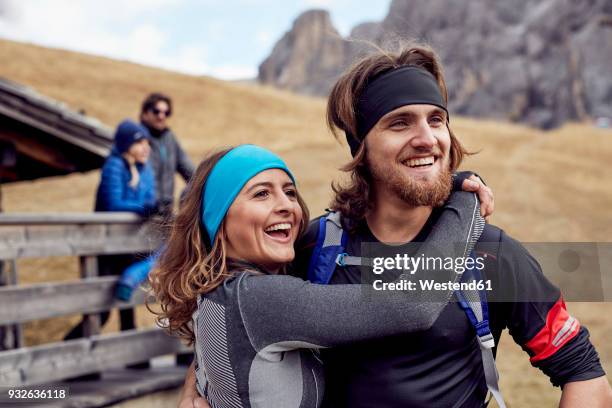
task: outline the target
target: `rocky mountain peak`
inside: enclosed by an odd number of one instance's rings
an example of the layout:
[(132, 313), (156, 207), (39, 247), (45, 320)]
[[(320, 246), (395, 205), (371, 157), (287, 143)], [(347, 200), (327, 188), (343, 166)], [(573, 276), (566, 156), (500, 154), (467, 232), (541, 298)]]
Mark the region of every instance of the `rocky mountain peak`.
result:
[(524, 122), (544, 128), (556, 127), (568, 120), (580, 120), (600, 116), (612, 117), (612, 77), (608, 74), (612, 61), (612, 12), (609, 0), (508, 0), (496, 2), (477, 0), (462, 2), (451, 0), (393, 0), (384, 21), (360, 24), (353, 29), (349, 39), (342, 38), (333, 26), (329, 14), (323, 10), (308, 11), (298, 17), (290, 30), (278, 42), (270, 55), (260, 66), (258, 78), (261, 82), (298, 92), (325, 96), (341, 72), (363, 54), (375, 49), (367, 43), (392, 50), (412, 39), (423, 41), (433, 46), (442, 59), (450, 97), (449, 104), (453, 112), (478, 117), (494, 117)]
[(270, 84), (298, 92), (310, 94), (318, 94), (329, 85), (341, 70), (344, 62), (344, 45), (345, 41), (334, 27), (328, 12), (324, 10), (310, 10), (302, 14), (295, 20), (291, 29), (278, 41), (269, 57), (259, 67), (259, 81), (265, 84)]

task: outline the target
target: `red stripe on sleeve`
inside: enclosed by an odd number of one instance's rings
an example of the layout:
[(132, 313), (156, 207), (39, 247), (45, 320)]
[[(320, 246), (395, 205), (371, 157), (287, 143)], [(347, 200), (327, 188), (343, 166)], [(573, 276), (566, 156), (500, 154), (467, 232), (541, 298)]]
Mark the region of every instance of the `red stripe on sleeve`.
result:
[(551, 356), (565, 344), (578, 334), (580, 326), (579, 322), (567, 312), (565, 304), (561, 296), (559, 299), (548, 312), (545, 326), (525, 345), (533, 354), (529, 361), (532, 363), (545, 359)]

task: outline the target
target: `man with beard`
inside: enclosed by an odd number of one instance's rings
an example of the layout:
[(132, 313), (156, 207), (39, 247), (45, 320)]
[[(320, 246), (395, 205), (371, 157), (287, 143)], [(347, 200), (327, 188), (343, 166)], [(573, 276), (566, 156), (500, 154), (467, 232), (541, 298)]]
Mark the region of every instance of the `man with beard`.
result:
[[(332, 185), (335, 194), (330, 208), (341, 215), (342, 229), (349, 234), (343, 251), (356, 260), (362, 256), (363, 243), (389, 249), (390, 244), (424, 242), (433, 228), (451, 190), (452, 172), (456, 170), (467, 153), (451, 130), (447, 106), (447, 93), (440, 63), (432, 50), (422, 46), (415, 46), (398, 53), (378, 53), (368, 56), (345, 72), (334, 86), (328, 100), (327, 121), (333, 133), (344, 132), (354, 159), (343, 168), (351, 175), (348, 183)], [(489, 387), (482, 356), (479, 337), (467, 314), (456, 301), (450, 301), (429, 330), (321, 351), (326, 373), (324, 407), (483, 407)], [(612, 407), (612, 392), (586, 329), (568, 314), (559, 290), (545, 278), (538, 264), (519, 243), (494, 226), (486, 225), (474, 252), (485, 258), (484, 278), (503, 291), (496, 300), (493, 292), (487, 306), (491, 334), (497, 345), (503, 329), (508, 328), (513, 338), (530, 356), (530, 362), (548, 375), (554, 385), (563, 387), (561, 407)], [(312, 265), (318, 262), (318, 236), (323, 224), (316, 219), (299, 245), (294, 267), (295, 275), (312, 279)], [(324, 284), (361, 284), (366, 276), (358, 265), (339, 263)], [(204, 400), (195, 396), (193, 373), (189, 372), (180, 407), (204, 406)]]
[(172, 215), (174, 196), (174, 175), (177, 171), (187, 183), (194, 171), (194, 166), (180, 145), (176, 137), (167, 124), (167, 120), (172, 114), (172, 102), (169, 96), (159, 93), (152, 93), (146, 97), (142, 104), (140, 118), (142, 124), (146, 126), (151, 136), (150, 141), (151, 151), (150, 162), (155, 176), (157, 197), (159, 205), (159, 210), (162, 215)]

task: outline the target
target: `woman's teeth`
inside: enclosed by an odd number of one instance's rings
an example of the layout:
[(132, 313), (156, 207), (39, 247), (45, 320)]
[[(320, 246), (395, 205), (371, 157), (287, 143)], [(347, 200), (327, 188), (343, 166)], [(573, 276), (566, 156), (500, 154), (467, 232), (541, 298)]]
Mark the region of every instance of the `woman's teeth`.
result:
[(265, 229), (266, 232), (269, 232), (279, 230), (287, 230), (291, 228), (291, 224), (289, 223), (278, 223), (280, 224), (275, 224), (270, 226)]
[(278, 223), (280, 224), (275, 224), (270, 226), (266, 228), (265, 229), (264, 231), (270, 235), (274, 236), (275, 235), (280, 235), (283, 237), (287, 237), (291, 228), (291, 224), (289, 223)]

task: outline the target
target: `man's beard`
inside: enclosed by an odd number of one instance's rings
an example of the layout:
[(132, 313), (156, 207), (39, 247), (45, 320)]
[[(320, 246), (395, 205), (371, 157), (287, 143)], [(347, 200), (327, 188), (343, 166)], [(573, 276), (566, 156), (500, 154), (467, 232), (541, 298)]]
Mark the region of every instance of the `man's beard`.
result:
[(401, 171), (394, 166), (384, 165), (380, 166), (371, 162), (369, 165), (373, 180), (377, 183), (385, 185), (403, 201), (407, 204), (414, 207), (422, 206), (441, 207), (450, 195), (452, 184), (452, 175), (450, 169), (445, 166), (440, 173), (434, 180), (428, 181), (422, 180), (418, 176), (413, 177), (402, 174)]

